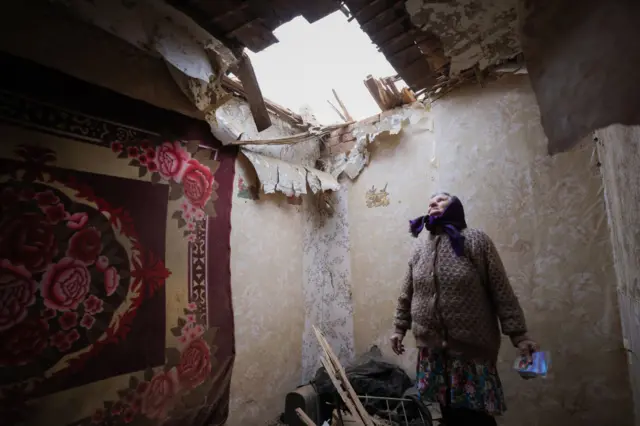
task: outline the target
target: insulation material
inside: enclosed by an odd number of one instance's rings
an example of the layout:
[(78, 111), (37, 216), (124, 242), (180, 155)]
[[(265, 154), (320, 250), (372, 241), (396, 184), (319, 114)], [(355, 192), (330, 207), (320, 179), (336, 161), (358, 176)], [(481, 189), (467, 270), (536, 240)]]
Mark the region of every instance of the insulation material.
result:
[(640, 124), (640, 81), (637, 76), (640, 59), (640, 3), (635, 0), (612, 0), (608, 1), (588, 0), (578, 3), (568, 0), (550, 2), (538, 0), (519, 0), (522, 44), (532, 85), (540, 108), (542, 125), (549, 140), (548, 149), (550, 154), (566, 151), (593, 131), (617, 123), (628, 125)]
[(410, 105), (395, 109), (380, 115), (379, 119), (371, 123), (366, 121), (357, 123), (353, 131), (356, 141), (354, 148), (348, 153), (339, 154), (328, 161), (327, 170), (337, 179), (343, 172), (352, 180), (357, 177), (368, 163), (369, 157), (368, 145), (373, 142), (382, 134), (398, 135), (407, 125), (418, 126), (424, 126), (426, 130), (433, 131), (433, 121), (429, 114), (429, 109), (419, 102)]

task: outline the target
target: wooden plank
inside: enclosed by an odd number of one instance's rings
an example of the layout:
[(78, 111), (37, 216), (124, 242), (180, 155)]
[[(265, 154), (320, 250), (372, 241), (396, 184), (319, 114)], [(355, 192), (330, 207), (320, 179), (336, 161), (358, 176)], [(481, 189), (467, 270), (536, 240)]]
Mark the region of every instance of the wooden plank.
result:
[(210, 18), (210, 22), (215, 23), (215, 22), (223, 20), (227, 18), (231, 15), (243, 12), (243, 10), (249, 7), (249, 2), (245, 0), (241, 1), (239, 1), (237, 6), (230, 10), (228, 10), (219, 15), (213, 16)]
[(332, 89), (333, 94), (343, 113), (343, 116), (347, 119), (344, 121), (354, 121), (353, 117), (351, 116), (346, 108), (346, 107), (339, 97), (335, 89)]
[(270, 127), (272, 124), (266, 105), (253, 68), (250, 60), (247, 54), (243, 52), (238, 65), (237, 74), (241, 82), (247, 98), (257, 130), (262, 131)]
[(359, 425), (364, 425), (364, 421), (358, 417), (358, 412), (350, 398), (346, 394), (339, 380), (337, 379), (336, 374), (330, 362), (329, 362), (322, 356), (321, 362), (327, 373), (331, 381), (339, 395), (345, 404), (347, 408), (358, 421)]
[[(375, 30), (375, 34), (373, 31), (370, 35), (371, 40), (378, 45), (382, 45), (384, 42), (384, 40), (379, 43), (378, 40), (381, 35), (386, 33), (390, 29), (394, 26), (400, 24), (403, 34), (407, 33), (406, 25), (402, 25), (403, 23), (405, 24), (409, 23), (407, 16), (400, 16), (395, 19), (381, 28)], [(391, 38), (396, 37), (392, 35)]]
[(410, 30), (406, 32), (400, 32), (399, 34), (392, 37), (379, 43), (378, 44), (379, 48), (384, 51), (385, 50), (389, 47), (406, 38), (410, 38), (413, 34), (413, 30)]
[(387, 58), (389, 61), (398, 59), (398, 56), (406, 52), (411, 49), (418, 49), (418, 46), (415, 44), (411, 44), (389, 55), (388, 56)]
[(230, 31), (225, 34), (226, 37), (231, 38), (237, 38), (238, 34), (242, 32), (244, 30), (252, 27), (255, 25), (260, 24), (261, 20), (259, 18), (255, 18), (246, 22)]
[(327, 100), (327, 101), (332, 108), (339, 116), (344, 122), (347, 122), (347, 120), (338, 109), (337, 107), (333, 105), (333, 104), (331, 101)]
[(317, 426), (313, 420), (309, 418), (306, 414), (301, 408), (299, 408), (295, 409), (296, 413), (303, 423), (304, 423), (308, 426)]
[(369, 75), (364, 82), (365, 85), (379, 107), (381, 111), (385, 111), (385, 106), (380, 93), (373, 77)]
[[(379, 23), (380, 23), (390, 14), (395, 13), (400, 7), (404, 8), (404, 2), (398, 2), (388, 8), (384, 10), (380, 13), (376, 15), (372, 18), (364, 22), (359, 22), (362, 29), (366, 32), (371, 31), (366, 29)], [(407, 14), (406, 10), (402, 10), (401, 13)]]
[(338, 377), (342, 382), (346, 389), (347, 393), (355, 406), (356, 409), (366, 426), (375, 426), (358, 397), (351, 385), (343, 368), (334, 352), (318, 328), (314, 325), (314, 329), (317, 338), (331, 362), (334, 366)]
[[(267, 106), (267, 110), (268, 110), (277, 115), (289, 124), (293, 124), (295, 126), (300, 126), (304, 124), (302, 117), (289, 109), (282, 106), (264, 97), (264, 102)], [(247, 95), (244, 90), (241, 83), (225, 75), (222, 78), (222, 86), (224, 89), (235, 93), (246, 99)], [(233, 71), (237, 72), (237, 68)]]

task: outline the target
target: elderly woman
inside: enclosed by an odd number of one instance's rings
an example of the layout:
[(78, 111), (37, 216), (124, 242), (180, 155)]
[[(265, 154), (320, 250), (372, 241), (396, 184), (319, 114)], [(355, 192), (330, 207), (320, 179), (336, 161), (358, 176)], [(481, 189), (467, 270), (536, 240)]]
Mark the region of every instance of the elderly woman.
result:
[(499, 322), (503, 333), (508, 336), (521, 355), (528, 357), (538, 349), (537, 344), (528, 337), (524, 314), (510, 284), (498, 253), (491, 239), (480, 230), (467, 228), (463, 206), (459, 199), (446, 193), (438, 193), (430, 199), (427, 216), (410, 221), (410, 232), (416, 238), (425, 227), (430, 234), (418, 240), (412, 253), (398, 302), (395, 318), (395, 332), (391, 338), (392, 348), (397, 355), (404, 352), (403, 340), (407, 330), (411, 327), (419, 349), (417, 368), (418, 390), (423, 400), (440, 403), (444, 423), (448, 426), (472, 426), (497, 425), (495, 417), (506, 410), (503, 391), (496, 367), (496, 363), (501, 341)]

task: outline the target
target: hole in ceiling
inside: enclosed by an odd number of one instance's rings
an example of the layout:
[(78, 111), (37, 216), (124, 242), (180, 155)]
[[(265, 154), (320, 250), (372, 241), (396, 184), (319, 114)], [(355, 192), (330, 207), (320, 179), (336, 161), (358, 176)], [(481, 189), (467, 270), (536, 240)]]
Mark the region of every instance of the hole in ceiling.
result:
[[(349, 22), (343, 11), (339, 10), (310, 25), (303, 17), (298, 17), (276, 29), (274, 33), (279, 41), (258, 53), (248, 51), (262, 91), (263, 96), (297, 113), (303, 108), (310, 108), (317, 121), (322, 125), (344, 122), (328, 101), (340, 109), (332, 92), (335, 90), (353, 119), (360, 120), (380, 113), (380, 109), (364, 84), (364, 80), (369, 75), (379, 78), (397, 75), (395, 70), (362, 30), (355, 20)], [(400, 80), (396, 85), (400, 89), (407, 86)]]

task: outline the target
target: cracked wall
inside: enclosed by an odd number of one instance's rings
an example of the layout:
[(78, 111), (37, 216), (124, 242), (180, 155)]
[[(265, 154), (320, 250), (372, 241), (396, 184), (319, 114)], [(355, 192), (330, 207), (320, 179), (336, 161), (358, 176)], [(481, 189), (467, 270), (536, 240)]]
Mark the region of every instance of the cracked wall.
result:
[(517, 29), (517, 0), (459, 0), (448, 2), (439, 2), (424, 0), (406, 0), (406, 8), (414, 25), (424, 31), (436, 35), (442, 42), (445, 54), (451, 59), (450, 75), (455, 75), (478, 64), (481, 69), (517, 55), (521, 50)]

